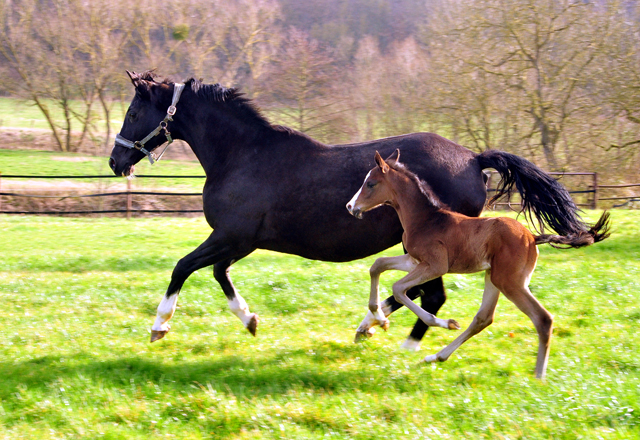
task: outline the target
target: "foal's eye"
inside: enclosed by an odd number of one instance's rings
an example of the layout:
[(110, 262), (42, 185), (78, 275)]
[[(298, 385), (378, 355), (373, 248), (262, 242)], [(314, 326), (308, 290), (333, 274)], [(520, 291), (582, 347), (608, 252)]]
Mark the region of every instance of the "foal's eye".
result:
[(376, 186), (377, 184), (377, 182), (368, 182), (367, 184), (367, 188), (371, 189), (372, 188)]

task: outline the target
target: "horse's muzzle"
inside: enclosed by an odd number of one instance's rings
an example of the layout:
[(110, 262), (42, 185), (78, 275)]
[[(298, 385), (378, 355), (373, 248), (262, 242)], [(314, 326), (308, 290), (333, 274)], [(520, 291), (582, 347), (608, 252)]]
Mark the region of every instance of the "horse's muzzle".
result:
[(122, 169), (118, 170), (118, 165), (116, 161), (113, 157), (110, 157), (108, 162), (109, 166), (112, 170), (117, 176), (125, 176), (125, 177), (130, 175), (133, 174), (134, 170), (134, 165), (126, 166)]

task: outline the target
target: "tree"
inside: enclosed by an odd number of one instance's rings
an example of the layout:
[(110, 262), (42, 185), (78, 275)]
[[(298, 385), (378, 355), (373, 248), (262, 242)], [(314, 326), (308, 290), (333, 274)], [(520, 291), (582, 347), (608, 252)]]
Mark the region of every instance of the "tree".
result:
[(349, 125), (343, 123), (342, 119), (345, 113), (346, 94), (339, 91), (338, 71), (330, 51), (321, 47), (318, 42), (299, 30), (292, 27), (283, 41), (277, 56), (274, 60), (265, 82), (268, 91), (263, 98), (263, 102), (269, 100), (274, 111), (285, 119), (285, 123), (302, 132), (327, 139), (340, 137), (341, 132)]
[[(62, 0), (45, 3), (34, 0), (23, 0), (14, 2), (4, 2), (0, 8), (0, 18), (4, 32), (0, 33), (0, 52), (6, 61), (8, 73), (3, 79), (9, 88), (16, 91), (19, 96), (33, 102), (41, 111), (48, 123), (57, 147), (60, 151), (76, 151), (88, 137), (94, 137), (97, 115), (94, 108), (96, 100), (100, 101), (108, 129), (106, 138), (100, 142), (107, 142), (110, 132), (110, 117), (107, 90), (116, 81), (114, 73), (115, 61), (122, 57), (127, 36), (128, 23), (122, 21), (119, 17), (127, 17), (117, 6), (124, 7), (124, 3), (112, 2), (108, 6), (96, 1)], [(57, 121), (55, 115), (59, 111), (62, 115), (62, 122)]]
[[(531, 148), (542, 152), (549, 168), (556, 170), (564, 168), (573, 155), (570, 137), (579, 136), (579, 120), (597, 115), (597, 110), (590, 98), (594, 67), (604, 55), (603, 43), (610, 33), (610, 21), (601, 19), (601, 14), (608, 12), (594, 3), (568, 0), (483, 0), (476, 2), (451, 2), (431, 18), (428, 35), (431, 46), (441, 59), (438, 65), (442, 70), (433, 75), (451, 80), (450, 92), (460, 88), (469, 92), (459, 98), (469, 103), (475, 100), (473, 85), (477, 79), (484, 97), (474, 105), (464, 105), (476, 109), (474, 126), (483, 126), (482, 131), (486, 134), (491, 132), (500, 115), (518, 115), (513, 127), (500, 127), (512, 131)], [(443, 57), (447, 57), (455, 73), (447, 72)], [(467, 132), (472, 138), (475, 129), (468, 127)]]

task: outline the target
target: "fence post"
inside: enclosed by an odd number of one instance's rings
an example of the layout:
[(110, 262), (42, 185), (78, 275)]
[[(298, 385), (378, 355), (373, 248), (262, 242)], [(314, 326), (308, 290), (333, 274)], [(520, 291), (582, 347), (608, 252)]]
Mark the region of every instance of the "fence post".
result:
[[(0, 172), (0, 192), (2, 192), (2, 172)], [(0, 213), (2, 210), (2, 197), (0, 194)]]
[(127, 200), (126, 217), (128, 221), (131, 217), (132, 200), (131, 189), (131, 179), (127, 179)]
[(593, 189), (594, 189), (592, 205), (592, 209), (597, 209), (598, 197), (598, 185), (597, 172), (593, 172)]

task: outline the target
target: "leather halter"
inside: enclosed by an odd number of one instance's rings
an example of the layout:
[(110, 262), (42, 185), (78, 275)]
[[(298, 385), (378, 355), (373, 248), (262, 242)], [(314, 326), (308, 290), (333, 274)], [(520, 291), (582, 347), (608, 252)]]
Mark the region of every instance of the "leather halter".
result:
[[(147, 156), (151, 164), (160, 160), (173, 140), (170, 133), (167, 128), (168, 121), (173, 121), (173, 117), (176, 112), (176, 105), (179, 100), (185, 84), (179, 83), (181, 84), (175, 83), (174, 88), (172, 102), (167, 111), (167, 114), (157, 127), (144, 138), (140, 141), (131, 141), (117, 134), (115, 138), (115, 145), (130, 149), (134, 149), (138, 150)], [(151, 139), (160, 134), (163, 130), (168, 143), (158, 157), (151, 151), (147, 150), (144, 146)]]

